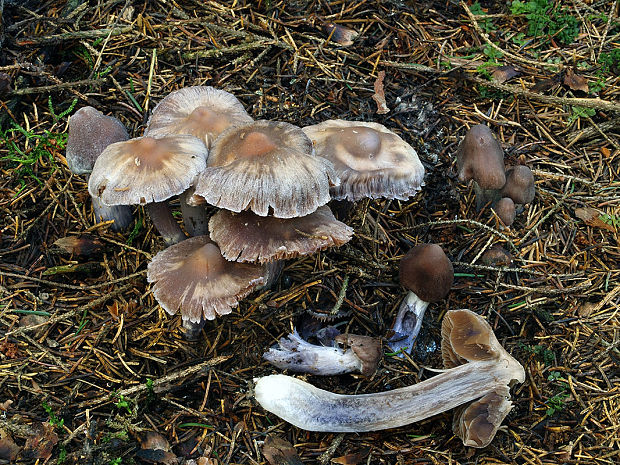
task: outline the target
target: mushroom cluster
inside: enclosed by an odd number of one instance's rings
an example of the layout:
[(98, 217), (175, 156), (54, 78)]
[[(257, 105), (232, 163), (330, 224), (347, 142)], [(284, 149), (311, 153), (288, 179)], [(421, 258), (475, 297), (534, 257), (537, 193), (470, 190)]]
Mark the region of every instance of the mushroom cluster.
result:
[(457, 152), (457, 166), (459, 179), (464, 182), (473, 180), (476, 198), (476, 209), (479, 211), (489, 203), (505, 227), (511, 226), (514, 221), (519, 205), (527, 204), (533, 201), (535, 194), (535, 182), (531, 169), (523, 164), (506, 168), (504, 162), (504, 152), (487, 125), (480, 124), (472, 127), (468, 130)]
[[(180, 89), (169, 94), (154, 108), (143, 136), (129, 139), (127, 134), (105, 139), (83, 129), (99, 127), (107, 117), (92, 109), (85, 123), (70, 125), (70, 139), (96, 141), (97, 149), (88, 183), (93, 202), (111, 208), (127, 210), (129, 205), (143, 205), (168, 248), (157, 254), (148, 266), (147, 278), (153, 285), (153, 295), (167, 312), (181, 314), (187, 337), (192, 338), (206, 321), (231, 312), (238, 302), (259, 286), (265, 286), (275, 279), (281, 266), (280, 261), (342, 245), (351, 239), (354, 230), (335, 218), (327, 204), (332, 198), (356, 200), (364, 197), (406, 199), (421, 188), (424, 171), (415, 151), (398, 136), (380, 124), (335, 120), (302, 129), (288, 122), (254, 121), (234, 95), (212, 87), (198, 86)], [(180, 200), (184, 229), (175, 220), (168, 203), (175, 196)], [(209, 220), (206, 205), (217, 207)]]

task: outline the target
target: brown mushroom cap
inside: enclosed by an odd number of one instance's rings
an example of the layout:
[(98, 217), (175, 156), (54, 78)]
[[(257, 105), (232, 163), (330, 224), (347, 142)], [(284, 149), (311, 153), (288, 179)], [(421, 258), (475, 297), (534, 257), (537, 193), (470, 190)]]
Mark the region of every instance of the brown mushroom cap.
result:
[(452, 264), (439, 245), (435, 244), (419, 244), (413, 248), (403, 256), (400, 263), (399, 274), (401, 285), (411, 291), (423, 301), (428, 302), (434, 302), (443, 299), (449, 291), (453, 283), (454, 277), (454, 273)]
[(338, 120), (329, 120), (316, 125), (304, 127), (304, 131), (313, 142), (317, 154), (331, 161), (340, 179), (340, 185), (332, 188), (332, 197), (339, 200), (344, 199), (355, 201), (365, 197), (398, 199), (405, 200), (416, 193), (423, 183), (424, 169), (414, 149), (397, 135), (381, 124), (366, 122)]
[(202, 318), (212, 320), (217, 316), (230, 313), (235, 306), (257, 286), (265, 282), (265, 268), (258, 265), (236, 263), (225, 260), (216, 245), (209, 240), (208, 236), (196, 236), (169, 247), (156, 255), (148, 265), (147, 278), (149, 283), (154, 283), (152, 290), (157, 302), (170, 314), (181, 313), (183, 319), (198, 324)]
[(496, 392), (489, 393), (478, 400), (473, 402), (458, 412), (455, 412), (453, 423), (453, 430), (457, 436), (461, 438), (465, 446), (470, 446), (480, 448), (485, 447), (491, 442), (503, 420), (512, 408), (512, 403), (509, 399), (509, 392), (507, 388), (498, 388)]
[(340, 344), (344, 344), (352, 350), (361, 362), (361, 368), (360, 372), (365, 376), (370, 376), (375, 372), (383, 354), (381, 346), (381, 341), (379, 338), (375, 337), (351, 334), (340, 334), (335, 337), (335, 341)]
[(500, 219), (504, 225), (508, 227), (512, 225), (515, 219), (516, 215), (516, 209), (515, 204), (512, 199), (508, 197), (504, 197), (497, 201), (493, 207), (497, 215)]
[(220, 210), (209, 220), (209, 229), (212, 240), (217, 243), (226, 259), (231, 261), (264, 263), (276, 260), (282, 260), (315, 253), (329, 247), (342, 245), (350, 240), (353, 234), (353, 229), (335, 218), (328, 206), (322, 206), (314, 212), (303, 217), (286, 219), (271, 217), (260, 217), (249, 211), (245, 211), (237, 214), (226, 210)]
[(522, 165), (518, 165), (509, 169), (506, 173), (506, 182), (502, 189), (501, 194), (502, 196), (511, 198), (516, 204), (526, 204), (532, 202), (535, 196), (535, 182), (533, 174), (529, 167)]
[(125, 127), (118, 119), (106, 115), (92, 107), (88, 106), (79, 109), (69, 120), (66, 150), (66, 159), (70, 170), (75, 174), (87, 174), (91, 172), (96, 160), (106, 147), (113, 143), (130, 139)]
[(282, 219), (308, 215), (330, 200), (329, 189), (337, 180), (332, 164), (328, 161), (315, 155), (310, 141), (299, 127), (283, 122), (257, 121), (248, 125), (231, 128), (222, 133), (215, 142), (209, 157), (206, 170), (200, 175), (195, 191), (196, 195), (203, 197), (212, 205), (239, 213), (248, 209), (261, 216), (273, 215)]
[(451, 311), (446, 314), (442, 323), (442, 356), (445, 368), (452, 368), (463, 364), (467, 362), (497, 359), (505, 351), (497, 340), (491, 327), (487, 322), (469, 310), (460, 310), (458, 311)]
[(501, 189), (506, 182), (504, 162), (504, 154), (500, 145), (494, 137), (491, 131), (486, 125), (481, 124), (471, 127), (467, 132), (457, 152), (457, 163), (459, 179), (464, 182), (474, 179), (482, 189)]
[(105, 205), (130, 205), (164, 201), (172, 196), (180, 194), (191, 186), (197, 175), (206, 167), (207, 149), (199, 139), (188, 135), (178, 135), (155, 139), (151, 137), (143, 137), (113, 144), (107, 147), (97, 159), (89, 180), (89, 192), (94, 197), (100, 197)]
[(484, 265), (491, 266), (509, 266), (513, 263), (512, 255), (501, 246), (499, 244), (495, 244), (486, 251), (485, 251), (481, 257), (481, 261)]
[(235, 96), (225, 91), (208, 86), (195, 86), (180, 89), (169, 94), (156, 106), (149, 120), (145, 135), (156, 137), (177, 134), (189, 134), (201, 139), (209, 149), (220, 133), (232, 126), (251, 123), (253, 119), (249, 116), (242, 104)]

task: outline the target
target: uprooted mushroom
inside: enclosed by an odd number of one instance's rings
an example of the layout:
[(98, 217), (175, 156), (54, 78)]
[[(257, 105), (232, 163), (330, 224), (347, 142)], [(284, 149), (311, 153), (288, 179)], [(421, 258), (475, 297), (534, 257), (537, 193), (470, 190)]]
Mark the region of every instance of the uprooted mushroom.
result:
[(255, 398), (263, 408), (298, 427), (310, 431), (333, 432), (359, 432), (380, 430), (398, 427), (422, 420), (473, 401), (457, 421), (455, 431), (467, 446), (484, 447), (492, 440), (501, 422), (510, 410), (512, 404), (508, 397), (508, 389), (514, 382), (521, 383), (526, 379), (523, 366), (501, 346), (488, 323), (478, 315), (468, 310), (453, 310), (446, 313), (442, 326), (442, 354), (445, 364), (449, 369), (429, 379), (411, 386), (378, 393), (355, 395), (342, 395), (323, 390), (290, 376), (272, 375), (257, 379), (255, 386)]

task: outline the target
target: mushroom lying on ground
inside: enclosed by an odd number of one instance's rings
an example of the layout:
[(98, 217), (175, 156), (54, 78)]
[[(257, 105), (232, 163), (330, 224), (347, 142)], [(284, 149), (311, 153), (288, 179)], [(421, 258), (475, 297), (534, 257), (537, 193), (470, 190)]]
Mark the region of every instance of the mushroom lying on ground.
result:
[(159, 304), (170, 314), (181, 313), (184, 328), (189, 331), (199, 330), (206, 320), (215, 319), (217, 315), (224, 315), (230, 313), (240, 300), (249, 294), (258, 286), (265, 283), (268, 279), (266, 268), (259, 265), (238, 263), (225, 260), (217, 246), (209, 240), (208, 236), (196, 236), (171, 246), (157, 254), (148, 265), (147, 276), (148, 283), (153, 283), (152, 292)]
[(353, 234), (353, 229), (345, 224), (335, 219), (329, 207), (322, 206), (312, 213), (303, 217), (286, 219), (258, 216), (248, 210), (237, 214), (226, 210), (221, 210), (211, 217), (209, 224), (211, 239), (218, 244), (224, 257), (229, 260), (243, 262), (257, 262), (261, 263), (292, 258), (302, 255), (309, 255), (333, 246), (340, 246), (348, 242)]
[(453, 283), (454, 273), (452, 264), (438, 244), (419, 244), (410, 250), (400, 261), (399, 274), (401, 285), (410, 291), (402, 303), (393, 326), (394, 335), (390, 338), (388, 345), (396, 352), (401, 351), (411, 353), (416, 338), (420, 330), (424, 313), (430, 302), (435, 302), (444, 298), (448, 293)]
[[(69, 123), (66, 150), (66, 159), (70, 170), (75, 174), (81, 175), (85, 173), (87, 182), (90, 174), (97, 159), (107, 146), (113, 143), (127, 140), (129, 136), (125, 127), (118, 119), (105, 115), (92, 107), (88, 106), (79, 109), (70, 119)], [(130, 207), (126, 205), (118, 205), (110, 206), (103, 204), (98, 197), (91, 196), (94, 215), (96, 222), (114, 221), (110, 228), (115, 231), (119, 231), (129, 227), (133, 220), (133, 215)]]
[(368, 336), (349, 334), (341, 334), (335, 337), (336, 343), (346, 345), (344, 349), (338, 346), (323, 346), (312, 344), (302, 339), (295, 329), (288, 337), (279, 339), (279, 347), (271, 349), (263, 355), (263, 358), (273, 365), (281, 369), (287, 369), (291, 371), (319, 375), (335, 375), (354, 372), (358, 372), (368, 376), (374, 373), (382, 355), (381, 348), (381, 343), (379, 339)]
[(459, 179), (464, 182), (473, 179), (476, 198), (476, 209), (481, 210), (483, 206), (490, 202), (495, 202), (501, 197), (500, 192), (506, 181), (503, 150), (486, 125), (480, 124), (472, 127), (468, 130), (457, 152), (457, 163)]
[[(272, 375), (257, 379), (255, 387), (255, 398), (263, 408), (298, 427), (310, 431), (333, 432), (362, 432), (395, 428), (428, 418), (480, 398), (484, 408), (477, 404), (469, 411), (463, 424), (465, 428), (472, 426), (485, 430), (478, 432), (466, 433), (461, 436), (466, 443), (475, 447), (482, 447), (492, 440), (500, 421), (510, 409), (511, 403), (507, 397), (508, 387), (514, 382), (522, 383), (525, 379), (524, 369), (498, 342), (490, 326), (483, 318), (468, 310), (453, 310), (446, 313), (442, 327), (442, 355), (453, 367), (429, 379), (411, 386), (378, 393), (355, 395), (342, 395), (323, 390), (295, 378), (283, 375)], [(472, 416), (479, 421), (466, 421)]]
[(207, 150), (203, 143), (193, 135), (178, 135), (159, 138), (143, 137), (113, 144), (107, 147), (97, 159), (89, 181), (89, 191), (92, 196), (99, 197), (105, 205), (145, 205), (151, 219), (154, 225), (168, 245), (183, 241), (186, 237), (174, 218), (167, 204), (167, 199), (184, 192), (192, 185), (196, 177), (206, 167)]
[(313, 142), (317, 155), (332, 161), (341, 184), (332, 188), (331, 192), (334, 199), (356, 201), (362, 198), (384, 198), (406, 200), (420, 189), (424, 175), (424, 168), (419, 159), (415, 150), (397, 135), (379, 123), (338, 120), (329, 120), (316, 125), (304, 127), (303, 130)]

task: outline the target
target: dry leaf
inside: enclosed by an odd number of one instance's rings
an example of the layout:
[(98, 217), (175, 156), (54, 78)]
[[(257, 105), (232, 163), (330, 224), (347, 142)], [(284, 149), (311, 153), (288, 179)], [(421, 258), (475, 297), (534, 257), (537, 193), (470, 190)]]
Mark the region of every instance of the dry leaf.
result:
[(575, 215), (586, 223), (590, 226), (599, 228), (607, 230), (611, 232), (616, 232), (615, 228), (611, 225), (606, 223), (601, 219), (601, 215), (599, 211), (593, 208), (589, 207), (575, 209)]
[(323, 24), (322, 28), (327, 37), (331, 37), (331, 41), (343, 46), (348, 46), (352, 45), (359, 34), (355, 31), (351, 29), (341, 25), (329, 22)]
[(601, 153), (605, 158), (609, 158), (611, 155), (611, 151), (610, 149), (606, 147), (602, 147), (600, 150)]
[(68, 236), (57, 240), (52, 244), (61, 250), (70, 254), (87, 256), (96, 253), (103, 247), (103, 243), (99, 239), (86, 235), (80, 236)]
[(515, 77), (519, 76), (522, 73), (512, 65), (506, 66), (501, 66), (497, 68), (493, 71), (492, 76), (493, 81), (499, 83), (503, 83)]
[(563, 83), (573, 90), (578, 90), (587, 93), (589, 92), (589, 89), (587, 81), (583, 76), (577, 74), (570, 68), (566, 70), (564, 77)]
[(303, 465), (296, 451), (289, 442), (274, 435), (269, 435), (264, 442), (262, 451), (265, 457), (271, 465)]
[(367, 449), (356, 453), (349, 454), (336, 458), (331, 459), (331, 462), (342, 465), (356, 465), (361, 462), (367, 457), (369, 453), (369, 449)]
[(37, 423), (33, 425), (34, 434), (27, 439), (21, 458), (24, 460), (31, 460), (42, 459), (45, 461), (51, 457), (53, 448), (58, 443), (58, 437), (52, 425), (48, 422), (43, 423)]
[(557, 73), (552, 77), (538, 82), (532, 87), (531, 91), (539, 93), (544, 92), (551, 90), (560, 85), (561, 81), (561, 73)]
[(13, 464), (21, 448), (16, 444), (8, 433), (4, 430), (0, 428), (0, 460), (6, 460)]
[(592, 313), (595, 308), (596, 308), (597, 304), (592, 302), (586, 302), (580, 306), (577, 311), (578, 315), (582, 318), (588, 318)]
[(379, 114), (387, 114), (390, 110), (387, 106), (384, 93), (384, 88), (383, 83), (385, 76), (385, 71), (380, 71), (374, 84), (374, 93), (372, 97), (375, 101), (378, 107), (377, 112)]

